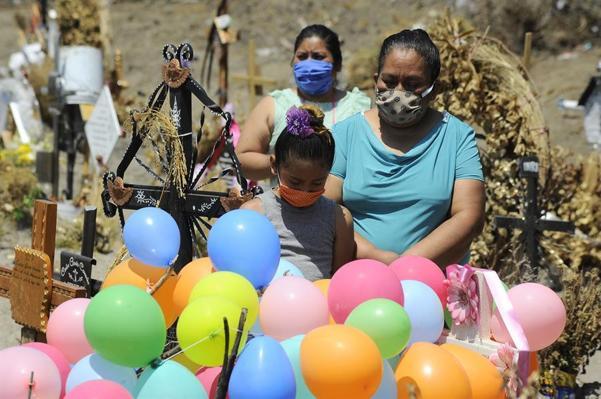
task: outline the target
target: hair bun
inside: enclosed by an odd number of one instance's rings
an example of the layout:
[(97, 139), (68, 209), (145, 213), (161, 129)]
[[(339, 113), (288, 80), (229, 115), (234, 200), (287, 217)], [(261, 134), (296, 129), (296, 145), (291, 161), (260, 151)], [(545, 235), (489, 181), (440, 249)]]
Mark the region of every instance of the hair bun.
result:
[(328, 130), (324, 125), (324, 119), (325, 115), (323, 111), (318, 106), (310, 104), (303, 104), (299, 108), (308, 112), (311, 117), (311, 121), (310, 122), (311, 126), (316, 134), (322, 134)]

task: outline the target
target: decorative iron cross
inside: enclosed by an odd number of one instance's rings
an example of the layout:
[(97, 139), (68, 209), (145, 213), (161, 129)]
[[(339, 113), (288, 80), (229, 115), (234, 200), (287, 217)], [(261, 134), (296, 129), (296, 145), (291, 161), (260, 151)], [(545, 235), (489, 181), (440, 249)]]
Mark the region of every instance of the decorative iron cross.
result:
[(557, 231), (573, 233), (575, 228), (573, 223), (557, 220), (549, 220), (542, 218), (542, 212), (538, 207), (538, 181), (539, 165), (538, 158), (534, 156), (529, 157), (524, 157), (519, 160), (519, 176), (527, 180), (526, 206), (524, 216), (520, 218), (504, 216), (496, 216), (495, 220), (497, 228), (518, 229), (522, 230), (522, 235), (526, 250), (526, 255), (530, 263), (530, 270), (536, 277), (539, 265), (538, 246), (539, 236), (542, 231)]
[[(159, 206), (169, 212), (176, 221), (180, 229), (180, 249), (178, 258), (173, 268), (177, 272), (193, 259), (193, 243), (197, 238), (197, 234), (206, 239), (202, 225), (206, 231), (211, 227), (203, 218), (219, 217), (225, 212), (221, 199), (229, 195), (224, 192), (199, 191), (195, 189), (200, 179), (214, 155), (216, 146), (225, 145), (225, 152), (232, 158), (235, 174), (243, 194), (247, 194), (247, 183), (241, 173), (239, 163), (231, 145), (227, 143), (230, 136), (231, 115), (220, 108), (191, 75), (190, 64), (193, 58), (193, 50), (190, 44), (185, 43), (177, 47), (167, 44), (163, 49), (163, 80), (150, 97), (147, 108), (141, 112), (159, 111), (168, 94), (169, 98), (171, 122), (176, 129), (182, 147), (186, 169), (185, 184), (182, 191), (171, 179), (163, 179), (148, 167), (143, 165), (155, 177), (164, 182), (164, 186), (150, 186), (124, 183), (123, 178), (126, 170), (134, 159), (141, 163), (136, 154), (140, 148), (149, 129), (132, 114), (133, 133), (131, 142), (115, 174), (109, 171), (104, 177), (103, 203), (105, 214), (110, 217), (119, 212), (122, 226), (124, 225), (123, 209), (134, 210), (149, 206)], [(205, 161), (203, 167), (198, 174), (194, 176), (194, 165), (196, 153), (192, 135), (192, 95), (198, 99), (208, 110), (224, 119), (225, 123), (220, 139), (216, 141), (212, 151)], [(172, 165), (174, 154), (167, 150), (167, 160), (161, 160), (163, 165)], [(171, 168), (163, 166), (164, 172)], [(232, 171), (225, 171), (223, 175)]]

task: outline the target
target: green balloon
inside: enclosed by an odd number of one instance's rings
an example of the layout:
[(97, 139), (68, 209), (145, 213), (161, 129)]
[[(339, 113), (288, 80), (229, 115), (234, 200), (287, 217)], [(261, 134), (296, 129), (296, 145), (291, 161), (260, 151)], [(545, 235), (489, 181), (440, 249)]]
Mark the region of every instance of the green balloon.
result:
[(128, 285), (115, 285), (102, 290), (92, 298), (84, 317), (84, 327), (86, 336), (93, 349), (104, 358), (116, 364), (129, 367), (142, 367), (149, 364), (162, 353), (166, 338), (166, 328), (164, 319), (160, 306), (148, 293), (136, 287)]
[(345, 324), (356, 328), (366, 333), (375, 342), (379, 349), (383, 358), (388, 359), (398, 354), (404, 349), (408, 342), (411, 335), (411, 323), (408, 315), (402, 306), (395, 302), (387, 299), (379, 298), (366, 301), (355, 308), (346, 319)]
[(444, 311), (444, 320), (447, 328), (450, 329), (452, 328), (453, 320), (451, 314), (445, 306)]

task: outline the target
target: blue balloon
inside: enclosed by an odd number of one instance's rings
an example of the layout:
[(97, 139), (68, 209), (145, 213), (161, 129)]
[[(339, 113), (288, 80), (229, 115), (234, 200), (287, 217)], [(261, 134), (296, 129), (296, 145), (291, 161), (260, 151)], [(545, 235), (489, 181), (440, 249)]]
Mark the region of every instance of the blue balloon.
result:
[(314, 399), (315, 397), (311, 392), (305, 383), (300, 364), (300, 348), (304, 335), (298, 335), (285, 340), (280, 343), (286, 353), (294, 371), (296, 386), (296, 399)]
[(394, 374), (393, 370), (390, 365), (388, 361), (384, 360), (383, 363), (383, 368), (382, 379), (379, 387), (375, 394), (372, 397), (372, 399), (391, 399), (397, 398), (397, 385)]
[(229, 385), (229, 395), (231, 399), (253, 399), (257, 398), (268, 399), (294, 399), (296, 390), (295, 377), (293, 369), (283, 348), (275, 339), (267, 336), (253, 338), (245, 347), (239, 357), (233, 369)]
[(304, 277), (304, 276), (300, 269), (290, 262), (284, 259), (280, 259), (279, 263), (274, 276), (270, 282), (270, 284), (279, 278), (285, 276), (293, 276)]
[(77, 386), (85, 382), (96, 380), (109, 380), (118, 383), (133, 393), (137, 380), (136, 373), (134, 369), (112, 363), (94, 352), (80, 360), (72, 367), (67, 379), (65, 389), (67, 393)]
[(173, 261), (178, 253), (180, 245), (180, 232), (177, 223), (170, 214), (159, 208), (155, 207), (146, 207), (135, 211), (126, 221), (123, 231), (123, 236), (125, 244), (130, 254), (136, 259), (145, 264), (158, 267), (168, 267)]
[(279, 262), (280, 254), (280, 242), (279, 237), (274, 227), (265, 216), (251, 210), (240, 209), (231, 211), (220, 217), (210, 230), (207, 245), (209, 257), (217, 270), (234, 272), (240, 274), (249, 280), (255, 288), (262, 288), (268, 285), (275, 273)]
[(152, 366), (147, 367), (141, 375), (135, 389), (134, 396), (137, 399), (183, 399), (187, 398), (202, 399), (208, 399), (208, 396), (204, 388), (196, 376), (178, 362), (167, 360), (154, 369)]
[(442, 333), (444, 322), (443, 309), (440, 300), (434, 291), (427, 285), (419, 281), (411, 280), (401, 280), (404, 296), (404, 308), (410, 318), (411, 324), (411, 336), (407, 347), (416, 342), (428, 342), (433, 343), (437, 341)]

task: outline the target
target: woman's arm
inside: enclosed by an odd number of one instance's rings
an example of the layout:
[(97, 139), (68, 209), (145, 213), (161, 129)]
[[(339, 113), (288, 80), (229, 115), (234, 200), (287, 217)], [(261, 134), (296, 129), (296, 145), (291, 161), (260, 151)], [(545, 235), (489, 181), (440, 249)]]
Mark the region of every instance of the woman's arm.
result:
[(454, 186), (451, 206), (450, 217), (421, 241), (406, 251), (403, 255), (415, 255), (425, 257), (432, 260), (442, 267), (459, 262), (468, 251), (472, 240), (481, 232), (484, 224), (484, 208), (485, 198), (483, 182), (476, 180), (456, 180)]
[(345, 208), (337, 205), (336, 210), (335, 234), (333, 255), (332, 268), (332, 274), (334, 274), (340, 267), (354, 259), (355, 251), (355, 244), (353, 236), (353, 224), (352, 217), (349, 211)]
[[(355, 258), (360, 259), (370, 259), (377, 260), (386, 264), (389, 264), (400, 256), (394, 252), (382, 250), (378, 248), (358, 233), (354, 231), (354, 238), (356, 250)], [(326, 191), (324, 195), (338, 203), (342, 203), (342, 192), (343, 180), (337, 176), (329, 175), (325, 187)], [(350, 215), (350, 213), (345, 207), (343, 209)]]
[(236, 153), (240, 161), (245, 177), (258, 181), (272, 176), (270, 167), (269, 144), (274, 124), (275, 101), (271, 96), (265, 96), (252, 111), (248, 117), (241, 131), (240, 139), (236, 149)]

